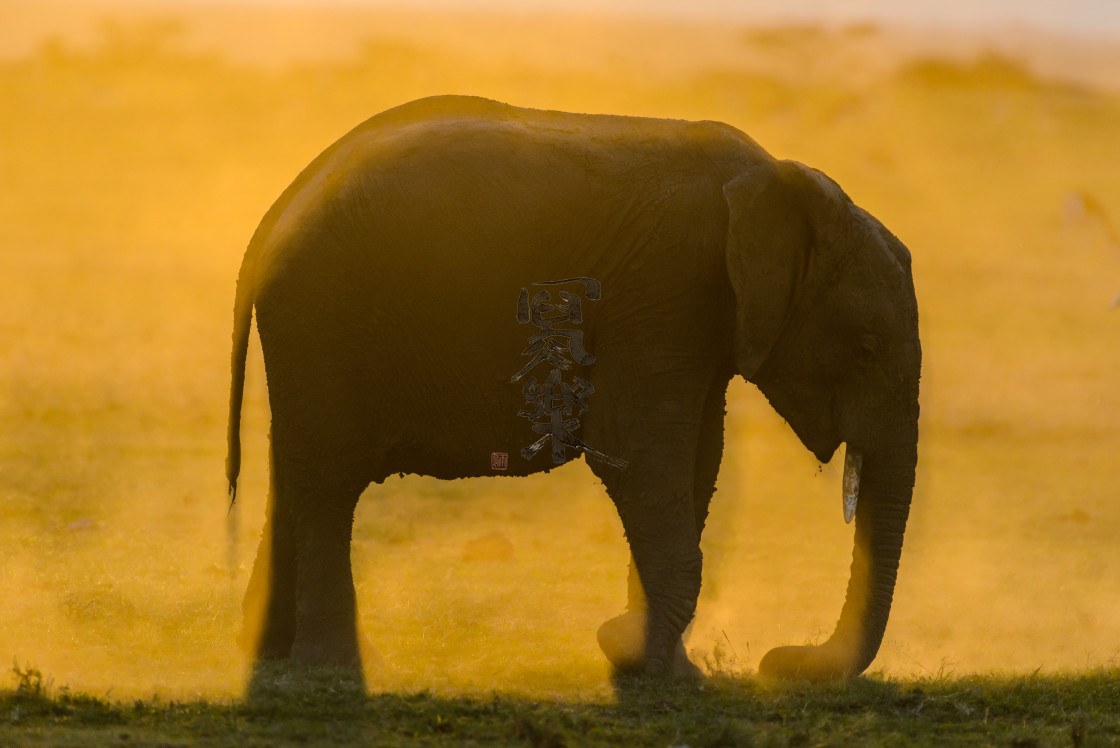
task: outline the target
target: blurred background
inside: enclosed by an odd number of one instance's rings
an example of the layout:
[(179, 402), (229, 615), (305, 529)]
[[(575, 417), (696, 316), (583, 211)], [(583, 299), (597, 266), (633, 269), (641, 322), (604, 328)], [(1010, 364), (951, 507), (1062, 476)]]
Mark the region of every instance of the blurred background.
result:
[[(460, 0), (414, 4), (0, 2), (0, 657), (40, 669), (58, 685), (102, 695), (230, 696), (241, 692), (248, 664), (235, 646), (241, 599), (263, 521), (269, 415), (259, 345), (252, 341), (234, 575), (226, 566), (225, 428), (234, 283), (244, 247), (267, 207), (314, 156), (364, 118), (400, 103), (438, 93), (479, 94), (522, 106), (730, 122), (775, 154), (821, 168), (895, 232), (912, 250), (925, 356), (917, 486), (890, 625), (874, 670), (891, 677), (986, 671), (1075, 671), (1117, 665), (1120, 654), (1120, 310), (1113, 310), (1120, 286), (1120, 10), (1108, 2), (1054, 3), (786, 3), (780, 16), (761, 2), (478, 3)], [(369, 489), (358, 509), (353, 554), (364, 630), (386, 658), (372, 688), (610, 698), (607, 667), (595, 643), (595, 628), (624, 607), (627, 548), (612, 505), (582, 461), (542, 477), (442, 482), (408, 475)], [(711, 671), (750, 674), (770, 646), (826, 639), (841, 608), (851, 555), (852, 528), (841, 521), (839, 461), (819, 466), (754, 389), (739, 379), (730, 392), (725, 459), (704, 542), (704, 585), (688, 648)]]

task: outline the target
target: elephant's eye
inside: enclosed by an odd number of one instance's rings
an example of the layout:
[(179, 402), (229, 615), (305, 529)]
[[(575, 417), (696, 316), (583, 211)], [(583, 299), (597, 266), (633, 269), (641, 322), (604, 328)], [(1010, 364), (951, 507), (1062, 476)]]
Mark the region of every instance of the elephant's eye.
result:
[(860, 336), (856, 349), (857, 358), (863, 363), (871, 363), (879, 356), (880, 342), (876, 336), (869, 334)]

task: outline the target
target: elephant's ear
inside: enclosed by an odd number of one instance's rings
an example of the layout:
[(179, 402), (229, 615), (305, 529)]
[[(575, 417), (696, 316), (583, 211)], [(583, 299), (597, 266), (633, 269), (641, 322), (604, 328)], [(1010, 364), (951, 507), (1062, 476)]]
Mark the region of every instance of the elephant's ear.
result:
[(810, 249), (814, 237), (813, 204), (824, 198), (816, 179), (807, 178), (808, 169), (794, 162), (766, 162), (753, 167), (725, 185), (723, 190), (729, 211), (726, 263), (736, 302), (735, 351), (738, 372), (749, 381), (755, 376), (777, 342), (797, 299), (808, 264)]

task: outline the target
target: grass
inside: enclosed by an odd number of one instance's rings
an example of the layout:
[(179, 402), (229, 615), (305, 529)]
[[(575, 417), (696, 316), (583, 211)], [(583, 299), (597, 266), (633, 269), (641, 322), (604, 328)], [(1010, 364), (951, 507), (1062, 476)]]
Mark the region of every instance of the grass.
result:
[(438, 695), (428, 691), (366, 694), (341, 675), (327, 672), (298, 678), (277, 669), (272, 686), (246, 701), (112, 701), (48, 688), (36, 670), (15, 668), (17, 688), (0, 693), (0, 741), (5, 744), (100, 745), (109, 741), (132, 745), (235, 745), (316, 744), (345, 745), (509, 745), (732, 746), (895, 745), (1095, 746), (1120, 743), (1120, 672), (1104, 669), (1064, 675), (945, 676), (901, 680), (872, 676), (835, 684), (778, 683), (722, 673), (699, 685), (640, 679), (619, 682), (615, 700), (541, 699), (494, 694)]
[[(220, 11), (195, 8), (189, 24), (129, 18), (117, 9), (81, 43), (64, 36), (0, 59), (0, 621), (0, 656), (21, 661), (0, 707), (0, 744), (194, 743), (324, 741), (328, 727), (341, 741), (446, 740), (548, 744), (847, 744), (869, 742), (1052, 745), (1117, 742), (1116, 665), (1120, 655), (1120, 478), (1119, 313), (1107, 308), (1120, 289), (1120, 252), (1097, 224), (1068, 213), (1068, 197), (1083, 190), (1120, 218), (1120, 95), (1045, 79), (1018, 59), (933, 56), (858, 63), (851, 44), (892, 49), (890, 32), (863, 27), (849, 35), (805, 27), (758, 35), (743, 30), (560, 18), (542, 31), (532, 19), (363, 15), (368, 41), (349, 50), (325, 36), (309, 56), (315, 13), (298, 22), (302, 58), (246, 61), (230, 31), (225, 46), (191, 45), (194, 28), (214, 30)], [(729, 392), (725, 458), (705, 537), (703, 588), (688, 647), (714, 675), (702, 692), (652, 682), (614, 689), (593, 632), (624, 605), (627, 551), (614, 509), (583, 463), (524, 480), (437, 481), (407, 475), (366, 491), (355, 520), (353, 557), (363, 629), (386, 659), (366, 696), (277, 674), (278, 689), (240, 700), (250, 667), (235, 645), (243, 590), (264, 516), (268, 415), (259, 347), (253, 342), (244, 419), (244, 459), (233, 569), (227, 568), (224, 450), (232, 297), (242, 250), (270, 202), (323, 147), (375, 111), (436, 93), (475, 93), (527, 106), (729, 121), (776, 154), (820, 167), (902, 238), (913, 252), (925, 357), (917, 486), (890, 624), (871, 676), (845, 686), (774, 685), (751, 677), (758, 658), (772, 646), (822, 640), (835, 624), (850, 566), (852, 530), (840, 520), (838, 464), (819, 466), (752, 387), (736, 381)], [(259, 9), (252, 24), (265, 38), (284, 17)], [(468, 552), (487, 536), (509, 551), (491, 558)]]

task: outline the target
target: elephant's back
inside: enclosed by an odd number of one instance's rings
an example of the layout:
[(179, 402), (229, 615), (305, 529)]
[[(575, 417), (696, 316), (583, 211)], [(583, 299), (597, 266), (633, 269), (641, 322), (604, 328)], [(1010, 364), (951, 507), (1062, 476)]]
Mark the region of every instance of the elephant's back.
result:
[(261, 264), (282, 261), (275, 256), (281, 248), (299, 245), (288, 238), (320, 220), (337, 220), (330, 208), (353, 204), (372, 209), (372, 204), (362, 204), (381, 189), (399, 189), (401, 180), (422, 180), (433, 193), (447, 192), (446, 178), (475, 177), (477, 189), (493, 189), (504, 184), (517, 184), (524, 190), (541, 188), (534, 181), (561, 183), (561, 178), (548, 178), (546, 170), (579, 165), (586, 180), (602, 177), (647, 180), (655, 170), (663, 180), (673, 180), (674, 171), (693, 172), (713, 168), (733, 171), (739, 163), (771, 157), (743, 132), (722, 123), (527, 109), (473, 96), (436, 96), (407, 103), (371, 117), (335, 142), (307, 166), (269, 209), (255, 233), (249, 249), (262, 255)]
[[(374, 116), (331, 145), (302, 172), (268, 211), (249, 244), (260, 288), (301, 254), (338, 253), (342, 262), (354, 261), (356, 253), (369, 268), (406, 261), (423, 276), (426, 266), (465, 262), (465, 251), (490, 250), (471, 269), (490, 275), (490, 264), (528, 262), (528, 271), (542, 271), (542, 254), (559, 252), (569, 257), (600, 251), (604, 239), (618, 234), (620, 218), (627, 237), (641, 238), (642, 211), (658, 210), (670, 218), (701, 204), (707, 209), (734, 168), (726, 164), (770, 157), (734, 127), (716, 123), (524, 109), (477, 97), (441, 96), (411, 102)], [(625, 255), (628, 248), (615, 246), (611, 251)]]

